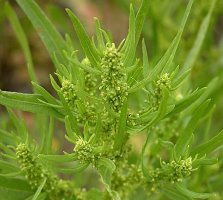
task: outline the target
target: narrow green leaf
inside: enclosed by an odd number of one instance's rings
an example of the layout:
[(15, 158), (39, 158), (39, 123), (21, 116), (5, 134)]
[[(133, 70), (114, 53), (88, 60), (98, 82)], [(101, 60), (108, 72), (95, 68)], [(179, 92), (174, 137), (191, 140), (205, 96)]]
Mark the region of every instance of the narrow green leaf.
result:
[(62, 118), (61, 114), (51, 107), (45, 105), (39, 102), (38, 101), (37, 97), (42, 97), (38, 95), (27, 94), (11, 92), (0, 91), (0, 104), (1, 104), (7, 107), (21, 109), (19, 110), (35, 113), (46, 113), (46, 114), (55, 116), (59, 118)]
[(101, 27), (100, 22), (97, 18), (93, 18), (95, 19), (95, 22), (96, 34), (98, 45), (98, 49), (99, 47), (100, 51), (103, 51), (105, 48), (105, 44), (102, 31), (101, 32)]
[(37, 200), (45, 184), (47, 179), (45, 178), (38, 188), (33, 197), (32, 200)]
[(142, 128), (139, 130), (142, 131), (154, 124), (161, 120), (166, 114), (167, 113), (169, 94), (169, 90), (168, 92), (167, 88), (163, 87), (162, 89), (162, 93), (163, 95), (162, 100), (159, 107), (158, 111), (155, 117), (148, 123)]
[(194, 0), (190, 0), (188, 4), (184, 15), (179, 29), (176, 37), (176, 42), (170, 56), (169, 57), (166, 64), (165, 65), (163, 69), (162, 73), (170, 72), (170, 68), (172, 64), (174, 58), (180, 42), (181, 38), (183, 32), (188, 18), (193, 4)]
[(3, 170), (4, 172), (5, 170), (9, 171), (10, 169), (10, 172), (16, 172), (20, 171), (20, 169), (14, 165), (8, 162), (1, 160), (0, 159), (0, 164), (1, 174)]
[(90, 136), (89, 131), (89, 127), (88, 122), (85, 122), (84, 127), (83, 134), (85, 142), (86, 141), (88, 141)]
[(125, 68), (127, 68), (131, 66), (135, 58), (135, 53), (136, 49), (135, 44), (135, 18), (134, 11), (132, 5), (130, 5), (130, 9), (129, 24), (129, 29), (128, 36), (126, 41), (126, 45), (127, 45), (126, 49), (123, 55), (123, 64)]
[[(124, 69), (123, 71), (127, 73), (131, 73), (134, 72), (139, 65), (139, 61), (141, 60), (137, 59), (136, 59), (135, 63), (131, 66), (129, 67)], [(131, 76), (131, 75), (130, 74), (130, 76)]]
[(177, 190), (173, 187), (171, 186), (165, 186), (167, 187), (163, 187), (162, 190), (163, 194), (169, 198), (171, 200), (192, 200), (192, 199), (188, 197), (183, 194), (182, 194)]
[(192, 134), (201, 118), (208, 112), (206, 111), (210, 108), (208, 106), (210, 102), (210, 100), (208, 100), (203, 103), (196, 109), (187, 125), (184, 130), (179, 137), (177, 141), (175, 146), (175, 150), (177, 158), (183, 155), (186, 150), (187, 147), (190, 141)]
[(100, 75), (101, 73), (101, 71), (95, 68), (84, 65), (80, 63), (76, 60), (71, 58), (68, 58), (70, 59), (68, 60), (72, 62), (74, 66), (72, 67), (77, 67), (82, 69), (87, 72), (97, 75)]
[(106, 158), (100, 158), (97, 162), (96, 167), (101, 177), (102, 181), (106, 188), (112, 199), (113, 200), (120, 200), (118, 193), (112, 190), (111, 189), (111, 181), (112, 175), (116, 167), (114, 163), (110, 160)]
[[(202, 165), (212, 165), (218, 163), (218, 159), (216, 158), (204, 158), (207, 156), (205, 156), (199, 159), (194, 160), (193, 163), (193, 168), (196, 168)], [(193, 154), (190, 155), (195, 156)]]
[(20, 23), (18, 18), (12, 8), (8, 2), (6, 2), (5, 7), (5, 11), (9, 19), (15, 34), (23, 50), (26, 60), (28, 64), (28, 70), (31, 81), (36, 82), (37, 84), (37, 80), (34, 70), (34, 68), (31, 53), (27, 39), (23, 29)]
[[(48, 196), (47, 197), (47, 193), (43, 193), (39, 194), (39, 195), (36, 200), (46, 200)], [(32, 200), (32, 199), (34, 195), (32, 195), (27, 198), (24, 200)]]
[(206, 99), (207, 101), (207, 99), (212, 97), (212, 95), (218, 87), (219, 85), (219, 80), (218, 78), (214, 78), (208, 85), (206, 90), (202, 94), (192, 105), (188, 107), (184, 113), (184, 114), (193, 113), (195, 109), (196, 110), (198, 106), (202, 104)]
[(55, 28), (49, 19), (43, 12), (40, 8), (36, 3), (35, 1), (31, 0), (16, 0), (16, 1), (26, 14), (30, 20), (40, 36), (52, 59), (53, 59), (54, 55), (55, 54), (56, 54), (60, 62), (66, 65), (68, 63), (67, 62), (62, 53), (62, 50), (66, 48), (65, 42), (59, 33)]
[(168, 72), (168, 67), (171, 66), (173, 60), (176, 53), (176, 51), (180, 41), (182, 33), (186, 23), (188, 17), (194, 0), (190, 0), (187, 7), (179, 30), (176, 36), (169, 47), (164, 55), (161, 59), (156, 65), (146, 78), (138, 82), (132, 87), (129, 90), (130, 93), (135, 92), (143, 87), (148, 83), (155, 79), (158, 74), (164, 69), (163, 72)]
[(223, 145), (223, 131), (222, 131), (217, 135), (215, 136), (205, 143), (200, 145), (194, 148), (196, 149), (192, 150), (191, 155), (194, 156), (197, 154), (200, 156), (203, 156), (210, 153)]
[(170, 117), (178, 113), (179, 113), (185, 109), (191, 106), (207, 89), (208, 88), (202, 88), (198, 90), (196, 90), (192, 93), (178, 102), (177, 103), (172, 111), (166, 115), (166, 117)]
[(30, 186), (27, 181), (17, 178), (4, 177), (0, 176), (0, 187), (2, 187), (6, 189), (16, 190), (22, 192), (20, 193), (24, 192), (28, 192), (32, 191), (30, 187)]
[(77, 160), (76, 156), (77, 155), (73, 153), (73, 154), (57, 155), (49, 155), (41, 154), (38, 156), (40, 159), (44, 159), (46, 160), (60, 163), (60, 162), (62, 163), (67, 162), (71, 162)]
[(194, 192), (189, 190), (183, 186), (179, 184), (176, 184), (176, 189), (182, 194), (192, 199), (208, 199), (214, 196), (212, 195), (214, 194), (208, 193), (200, 193)]
[(135, 26), (135, 45), (137, 46), (141, 33), (143, 28), (144, 22), (146, 18), (147, 14), (149, 10), (149, 6), (150, 4), (149, 0), (142, 0), (142, 1), (139, 11), (137, 12)]
[(149, 74), (149, 69), (150, 71), (149, 66), (149, 64), (147, 51), (146, 46), (144, 39), (142, 41), (142, 45), (143, 59), (143, 74), (145, 79)]
[(78, 163), (75, 165), (71, 165), (73, 166), (69, 168), (65, 168), (59, 167), (55, 169), (56, 172), (66, 174), (72, 174), (79, 173), (85, 170), (89, 165), (89, 163)]
[(91, 41), (88, 36), (84, 28), (77, 17), (73, 14), (71, 10), (67, 9), (66, 10), (72, 22), (76, 32), (81, 45), (86, 55), (90, 61), (92, 65), (93, 66), (97, 67), (99, 62), (100, 62), (100, 58), (97, 53), (92, 44), (91, 45)]
[(181, 69), (181, 73), (185, 72), (187, 70), (192, 68), (197, 58), (204, 40), (207, 33), (208, 27), (210, 23), (211, 16), (215, 5), (216, 4), (216, 0), (212, 0), (214, 1), (211, 1), (211, 5), (209, 9), (209, 11), (207, 15), (202, 22), (200, 26), (200, 29), (198, 33), (193, 46), (184, 62), (183, 67)]
[(121, 151), (123, 146), (127, 139), (127, 135), (126, 126), (127, 116), (128, 106), (127, 97), (124, 101), (121, 111), (121, 112), (118, 125), (118, 131), (116, 137), (115, 135), (114, 149), (119, 150)]
[(50, 117), (49, 122), (49, 126), (48, 130), (44, 136), (44, 142), (43, 149), (43, 153), (50, 154), (51, 152), (52, 145), (53, 139), (53, 135), (54, 131), (55, 121), (53, 117)]
[(17, 131), (17, 132), (21, 138), (23, 142), (26, 142), (28, 138), (28, 132), (24, 121), (20, 119), (20, 121), (17, 117), (13, 111), (9, 109), (7, 109), (7, 110), (12, 121)]
[(59, 92), (60, 91), (60, 87), (55, 80), (51, 74), (50, 73), (50, 78), (51, 84), (55, 90), (55, 91)]
[(91, 143), (96, 143), (99, 139), (101, 135), (102, 131), (101, 133), (102, 127), (102, 121), (100, 115), (101, 114), (98, 114), (97, 125), (96, 123), (95, 132), (95, 137), (93, 138), (93, 142)]
[(73, 129), (70, 122), (69, 116), (66, 116), (65, 119), (65, 124), (66, 130), (68, 137), (74, 141), (76, 141), (78, 137), (77, 136), (75, 133), (75, 129), (74, 131)]
[(34, 87), (36, 92), (39, 94), (49, 103), (57, 105), (59, 103), (55, 97), (54, 97), (47, 91), (41, 86), (37, 84), (34, 82), (32, 82), (33, 87)]
[(181, 86), (184, 82), (191, 72), (190, 68), (189, 70), (186, 71), (180, 75), (173, 81), (172, 86), (172, 90), (175, 90)]

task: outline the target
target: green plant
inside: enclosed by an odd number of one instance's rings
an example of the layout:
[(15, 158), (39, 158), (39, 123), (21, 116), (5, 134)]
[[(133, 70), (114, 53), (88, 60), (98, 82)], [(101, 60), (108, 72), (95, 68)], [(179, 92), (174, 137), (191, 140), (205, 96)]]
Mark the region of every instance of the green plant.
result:
[[(29, 74), (32, 81), (33, 93), (29, 94), (13, 92), (0, 91), (0, 103), (6, 107), (10, 118), (14, 125), (13, 129), (0, 129), (1, 135), (0, 187), (3, 199), (59, 199), (163, 199), (222, 199), (223, 193), (218, 188), (221, 183), (221, 179), (214, 176), (222, 171), (222, 157), (218, 149), (222, 146), (223, 138), (223, 131), (214, 136), (210, 129), (210, 123), (205, 129), (205, 135), (195, 134), (201, 122), (210, 121), (215, 107), (211, 97), (215, 96), (220, 90), (223, 83), (216, 78), (211, 81), (207, 87), (197, 89), (189, 88), (189, 75), (202, 43), (208, 27), (215, 2), (213, 1), (208, 13), (202, 24), (203, 29), (199, 31), (193, 47), (185, 61), (184, 67), (180, 67), (173, 62), (194, 0), (189, 1), (184, 15), (176, 36), (164, 55), (155, 65), (149, 64), (145, 43), (142, 39), (142, 59), (136, 58), (136, 51), (149, 5), (149, 0), (143, 0), (137, 14), (130, 5), (129, 26), (129, 31), (125, 40), (118, 45), (114, 44), (110, 35), (102, 29), (99, 20), (95, 19), (96, 37), (90, 39), (77, 17), (68, 9), (66, 10), (73, 24), (84, 54), (83, 58), (79, 58), (72, 42), (71, 37), (67, 34), (64, 40), (35, 2), (31, 0), (16, 0), (37, 30), (51, 57), (56, 69), (55, 75), (50, 75), (51, 83), (58, 96), (53, 96), (40, 85), (34, 72), (31, 55), (25, 35), (17, 18), (10, 5), (6, 3), (5, 10), (21, 44), (28, 63)], [(36, 127), (34, 134), (30, 134), (25, 122), (13, 112), (11, 108), (32, 113)], [(56, 135), (55, 125), (60, 122), (65, 126), (63, 135), (71, 149), (67, 148), (61, 142), (58, 148), (53, 149), (52, 145)], [(146, 140), (140, 141), (140, 149), (136, 152), (132, 139), (135, 135)], [(91, 185), (87, 179), (90, 175), (96, 179)], [(100, 184), (95, 177), (92, 173), (100, 175)], [(216, 184), (211, 185), (213, 176)], [(207, 176), (203, 177), (204, 172)]]

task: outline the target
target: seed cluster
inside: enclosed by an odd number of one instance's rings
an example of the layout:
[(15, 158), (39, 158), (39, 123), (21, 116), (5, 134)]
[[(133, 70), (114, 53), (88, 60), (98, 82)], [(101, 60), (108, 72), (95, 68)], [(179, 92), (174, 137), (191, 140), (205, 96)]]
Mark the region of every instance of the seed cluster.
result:
[(46, 181), (42, 191), (44, 191), (49, 195), (49, 199), (54, 200), (64, 200), (68, 197), (74, 196), (74, 191), (71, 190), (72, 186), (67, 182), (65, 181), (59, 180), (59, 178), (46, 169), (39, 163), (37, 158), (33, 156), (31, 152), (25, 144), (19, 144), (16, 149), (16, 153), (18, 160), (20, 164), (21, 171), (25, 173), (25, 176), (33, 189), (37, 189), (45, 179)]
[(124, 99), (128, 94), (128, 87), (126, 81), (126, 75), (123, 70), (123, 64), (121, 60), (121, 56), (120, 54), (115, 47), (114, 43), (110, 44), (112, 45), (107, 45), (107, 47), (104, 53), (101, 64), (102, 71), (101, 80), (102, 80), (101, 85), (99, 88), (100, 92), (101, 90), (101, 95), (103, 99), (110, 107), (112, 109), (116, 112), (119, 112), (122, 105), (124, 101)]

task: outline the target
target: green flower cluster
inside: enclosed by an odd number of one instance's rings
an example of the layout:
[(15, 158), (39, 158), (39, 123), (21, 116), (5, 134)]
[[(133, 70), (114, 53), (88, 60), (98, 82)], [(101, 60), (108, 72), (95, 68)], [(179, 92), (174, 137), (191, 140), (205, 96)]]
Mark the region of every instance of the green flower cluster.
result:
[(77, 101), (76, 88), (75, 90), (75, 85), (69, 80), (64, 79), (62, 82), (61, 93), (62, 91), (63, 97), (64, 97), (66, 102), (68, 103), (69, 107), (73, 108), (74, 111), (76, 106), (75, 103), (76, 99)]
[(172, 171), (169, 175), (169, 181), (170, 179), (171, 183), (180, 182), (184, 180), (182, 179), (190, 175), (193, 170), (194, 170), (192, 166), (192, 158), (190, 157), (186, 159), (185, 160), (181, 159), (177, 161), (174, 161), (174, 160), (169, 163), (166, 163), (166, 165), (172, 169)]
[(191, 175), (191, 174), (194, 170), (192, 164), (193, 162), (191, 157), (189, 157), (185, 159), (180, 159), (176, 161), (174, 160), (168, 163), (167, 163), (163, 161), (161, 167), (162, 168), (157, 168), (149, 173), (151, 178), (147, 183), (148, 183), (151, 189), (151, 192), (154, 192), (161, 187), (163, 183), (169, 183), (173, 184), (177, 182), (182, 182), (184, 178), (185, 178)]
[(158, 110), (160, 103), (162, 99), (162, 91), (163, 87), (164, 87), (170, 90), (171, 88), (171, 82), (170, 75), (168, 73), (164, 73), (166, 74), (161, 75), (157, 81), (155, 82), (153, 95), (149, 98), (149, 101), (146, 101), (150, 104), (150, 108), (154, 111)]
[[(96, 91), (97, 82), (97, 78), (90, 73), (88, 72), (83, 72), (85, 73), (84, 77), (85, 81), (85, 87), (86, 93), (87, 91), (90, 95), (94, 95), (94, 94)], [(89, 67), (92, 67), (90, 62), (88, 58), (84, 58), (86, 59), (83, 59), (82, 64)]]
[(89, 142), (85, 141), (81, 138), (79, 138), (79, 139), (76, 143), (75, 148), (74, 146), (74, 151), (77, 155), (78, 160), (82, 163), (84, 162), (88, 162), (93, 164), (94, 166), (96, 158), (97, 157), (93, 151), (94, 149), (90, 144)]
[(134, 164), (122, 163), (122, 166), (121, 166), (117, 169), (113, 175), (112, 180), (112, 189), (119, 192), (120, 197), (123, 199), (129, 199), (129, 193), (130, 195), (132, 190), (133, 192), (137, 186), (141, 184), (142, 184), (143, 180), (144, 180), (142, 172), (140, 168), (139, 168)]
[(25, 144), (19, 144), (16, 149), (16, 153), (20, 166), (22, 172), (25, 173), (25, 176), (33, 189), (37, 189), (42, 183), (45, 179), (46, 181), (42, 191), (44, 191), (49, 195), (49, 199), (54, 200), (63, 200), (67, 199), (68, 196), (69, 198), (70, 199), (75, 199), (74, 192), (75, 191), (71, 190), (72, 186), (67, 182), (59, 179), (56, 175), (52, 174), (49, 170), (45, 169), (38, 161), (36, 157), (33, 156), (31, 152)]
[(124, 99), (128, 94), (128, 88), (126, 80), (127, 78), (126, 74), (123, 69), (123, 64), (121, 60), (121, 55), (116, 48), (114, 42), (110, 45), (107, 44), (107, 47), (102, 58), (101, 66), (102, 70), (101, 81), (102, 79), (101, 85), (99, 88), (100, 92), (101, 90), (101, 95), (104, 101), (109, 104), (110, 108), (114, 110), (115, 112), (119, 112), (122, 105), (124, 101)]

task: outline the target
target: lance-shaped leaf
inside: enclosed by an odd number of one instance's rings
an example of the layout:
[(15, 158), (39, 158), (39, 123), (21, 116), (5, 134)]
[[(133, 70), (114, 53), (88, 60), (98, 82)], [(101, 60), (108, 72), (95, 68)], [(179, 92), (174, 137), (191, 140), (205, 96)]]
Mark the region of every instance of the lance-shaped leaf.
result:
[(40, 195), (42, 190), (45, 185), (47, 179), (45, 177), (44, 179), (40, 185), (39, 186), (37, 190), (32, 198), (32, 200), (38, 200), (38, 198)]
[(17, 132), (21, 138), (23, 142), (26, 142), (28, 138), (28, 132), (24, 121), (20, 119), (20, 121), (18, 118), (12, 110), (8, 109), (7, 108), (10, 117), (17, 131)]
[(202, 88), (198, 90), (195, 90), (193, 93), (189, 94), (189, 95), (178, 102), (177, 103), (174, 108), (170, 113), (168, 113), (166, 117), (170, 117), (176, 114), (181, 112), (185, 109), (191, 106), (207, 89), (208, 88)]
[(49, 19), (43, 12), (34, 0), (17, 0), (16, 1), (26, 14), (30, 20), (41, 38), (51, 57), (53, 60), (55, 54), (60, 62), (66, 65), (67, 61), (63, 55), (62, 50), (67, 48), (66, 47), (65, 42), (59, 33), (55, 28)]
[(144, 78), (148, 76), (149, 74), (149, 69), (150, 71), (148, 57), (146, 46), (144, 39), (143, 38), (142, 45), (143, 59), (143, 72)]
[(191, 69), (193, 67), (194, 63), (195, 62), (197, 58), (202, 45), (206, 35), (208, 28), (208, 27), (210, 23), (211, 16), (216, 2), (216, 0), (213, 0), (209, 9), (209, 11), (207, 15), (204, 19), (200, 26), (200, 29), (198, 33), (193, 46), (184, 62), (183, 67), (181, 69), (181, 73), (185, 72), (187, 69)]
[(106, 158), (100, 158), (97, 162), (96, 167), (101, 177), (102, 181), (106, 188), (112, 199), (113, 200), (120, 200), (120, 198), (117, 192), (113, 191), (111, 188), (111, 181), (112, 175), (114, 171), (116, 168), (115, 164), (110, 160)]
[(42, 159), (46, 159), (45, 160), (59, 163), (70, 162), (77, 160), (77, 158), (76, 154), (72, 153), (74, 154), (57, 155), (50, 155), (40, 154), (38, 157)]
[(191, 198), (187, 197), (188, 196), (182, 194), (177, 190), (176, 189), (176, 188), (170, 186), (166, 186), (162, 188), (162, 193), (166, 196), (171, 200), (191, 200)]
[(208, 141), (203, 144), (202, 144), (198, 146), (194, 149), (192, 150), (191, 155), (194, 156), (197, 154), (202, 157), (203, 156), (210, 153), (220, 147), (223, 146), (223, 131), (220, 132), (220, 133), (212, 138)]
[(180, 184), (176, 184), (176, 188), (181, 194), (186, 196), (191, 199), (208, 199), (214, 196), (212, 195), (214, 194), (208, 193), (199, 193), (191, 191)]
[(177, 157), (183, 156), (184, 152), (185, 154), (186, 149), (190, 142), (193, 132), (195, 129), (198, 123), (203, 116), (205, 116), (205, 115), (209, 109), (209, 106), (210, 100), (207, 100), (198, 107), (197, 108), (191, 118), (187, 125), (183, 131), (180, 135), (176, 143), (175, 148), (176, 157), (179, 158)]
[(1, 199), (8, 200), (14, 199), (19, 200), (23, 200), (31, 195), (33, 192), (28, 183), (27, 182), (27, 181), (17, 178), (13, 178), (0, 176), (0, 183)]
[(164, 72), (167, 71), (168, 73), (168, 67), (171, 66), (173, 60), (176, 53), (176, 51), (180, 41), (182, 33), (186, 23), (188, 17), (193, 3), (193, 0), (189, 0), (191, 1), (189, 2), (184, 15), (181, 26), (176, 36), (171, 44), (164, 55), (156, 65), (146, 78), (138, 82), (132, 87), (129, 90), (130, 93), (134, 92), (140, 89), (146, 85), (148, 83), (155, 79), (158, 74), (163, 70), (163, 68), (165, 69)]
[(50, 117), (49, 122), (49, 128), (47, 130), (46, 134), (44, 134), (43, 147), (43, 148), (42, 152), (48, 154), (52, 153), (51, 152), (52, 145), (53, 139), (54, 128), (55, 124), (54, 126), (55, 122), (53, 121), (55, 121), (53, 117)]
[(128, 103), (126, 97), (125, 99), (121, 110), (120, 119), (119, 117), (118, 131), (115, 137), (114, 149), (119, 150), (121, 151), (122, 147), (126, 141), (127, 140), (127, 136), (126, 125), (127, 119)]
[(7, 107), (19, 109), (23, 111), (26, 111), (34, 113), (44, 113), (48, 115), (52, 115), (58, 117), (58, 118), (62, 118), (62, 115), (54, 109), (52, 107), (45, 105), (37, 100), (42, 97), (40, 95), (32, 94), (27, 94), (12, 92), (0, 91), (0, 104), (1, 104)]
[(100, 22), (97, 18), (93, 18), (95, 19), (95, 20), (96, 38), (97, 36), (98, 47), (100, 50), (101, 51), (105, 50), (105, 44), (103, 36), (103, 33), (101, 27)]
[(128, 36), (126, 42), (126, 49), (123, 55), (123, 66), (127, 68), (131, 66), (134, 60), (135, 56), (136, 47), (135, 46), (135, 18), (134, 11), (132, 5), (130, 7), (129, 25), (129, 29)]
[(72, 174), (79, 173), (85, 170), (89, 165), (89, 163), (76, 163), (76, 164), (65, 168), (60, 166), (56, 168), (54, 168), (55, 171), (59, 173), (68, 174)]
[[(159, 108), (156, 114), (153, 119), (142, 128), (139, 130), (142, 131), (146, 129), (152, 125), (153, 125), (162, 119), (163, 119), (163, 118), (166, 114), (168, 110), (168, 106), (169, 92), (167, 89), (168, 88), (163, 87), (162, 90), (162, 100), (159, 106)], [(169, 109), (173, 109), (173, 107), (172, 107)]]
[(39, 85), (34, 82), (32, 82), (32, 84), (36, 92), (37, 93), (39, 94), (49, 103), (57, 105), (59, 104), (59, 101), (54, 97), (47, 91), (43, 87)]
[(135, 45), (137, 46), (141, 33), (143, 28), (144, 22), (146, 18), (147, 14), (149, 10), (149, 4), (150, 6), (149, 0), (142, 0), (142, 1), (139, 11), (137, 12), (135, 26)]
[(5, 6), (5, 10), (7, 15), (9, 19), (15, 34), (21, 46), (25, 56), (26, 60), (28, 64), (28, 70), (30, 78), (33, 82), (37, 82), (37, 79), (35, 74), (34, 69), (32, 58), (29, 46), (26, 36), (23, 30), (18, 18), (12, 8), (8, 2), (6, 2)]
[(71, 10), (67, 9), (66, 10), (72, 22), (79, 40), (82, 47), (87, 57), (90, 61), (93, 66), (97, 67), (99, 62), (100, 62), (100, 58), (98, 54), (97, 53), (96, 49), (94, 49), (94, 47), (91, 43), (91, 41), (88, 36), (83, 26), (80, 22), (78, 18), (73, 14)]

